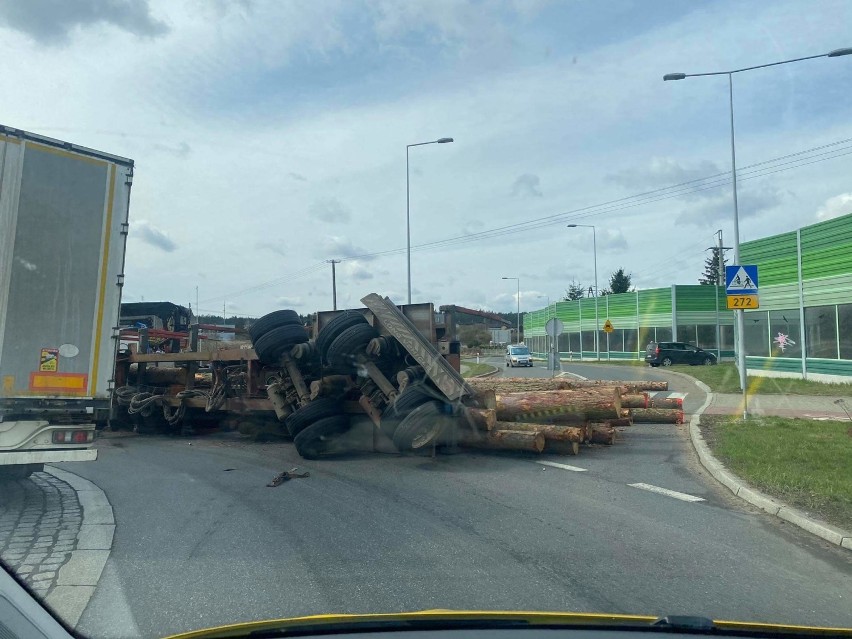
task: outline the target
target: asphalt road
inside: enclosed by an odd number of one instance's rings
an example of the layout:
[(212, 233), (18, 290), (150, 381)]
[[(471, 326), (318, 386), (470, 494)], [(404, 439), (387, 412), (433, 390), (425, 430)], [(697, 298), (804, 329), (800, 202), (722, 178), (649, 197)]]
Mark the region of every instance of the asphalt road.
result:
[[(476, 609), (528, 609), (650, 614), (699, 614), (717, 618), (825, 625), (852, 625), (852, 562), (849, 554), (744, 506), (722, 490), (697, 466), (681, 428), (670, 425), (638, 425), (626, 430), (616, 446), (584, 448), (576, 457), (460, 453), (435, 458), (372, 454), (314, 462), (302, 461), (289, 443), (254, 443), (229, 433), (201, 438), (120, 437), (100, 440), (98, 462), (64, 466), (100, 485), (112, 503), (117, 525), (112, 552), (100, 583), (77, 629), (92, 637), (154, 636), (236, 621), (326, 612), (384, 612), (433, 608)], [(657, 376), (647, 369), (577, 365), (569, 370), (586, 377)], [(298, 466), (312, 476), (266, 488), (274, 474)], [(705, 500), (688, 501), (634, 487), (633, 483), (648, 484)], [(547, 376), (546, 368), (512, 369), (511, 374)], [(540, 464), (549, 460), (584, 469), (584, 473)]]

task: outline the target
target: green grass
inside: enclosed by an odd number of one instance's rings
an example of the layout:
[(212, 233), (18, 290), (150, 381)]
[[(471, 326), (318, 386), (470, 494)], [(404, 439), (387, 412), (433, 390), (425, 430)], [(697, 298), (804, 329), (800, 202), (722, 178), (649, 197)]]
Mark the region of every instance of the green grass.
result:
[[(831, 384), (798, 379), (759, 377), (748, 376), (747, 381), (749, 393), (754, 394), (788, 394), (830, 396), (852, 396), (852, 384)], [(672, 366), (671, 370), (680, 371), (700, 380), (709, 386), (713, 392), (724, 393), (740, 393), (740, 387), (738, 373), (733, 363), (724, 363), (714, 366)]]
[(498, 369), (494, 366), (487, 364), (463, 361), (461, 363), (461, 373), (464, 378), (474, 377), (480, 375), (492, 372)]
[(783, 501), (847, 530), (852, 530), (852, 423), (839, 421), (821, 421), (772, 417), (754, 418), (744, 421), (725, 416), (706, 416), (701, 417), (701, 428), (708, 443), (716, 456), (726, 464), (734, 473), (761, 490)]

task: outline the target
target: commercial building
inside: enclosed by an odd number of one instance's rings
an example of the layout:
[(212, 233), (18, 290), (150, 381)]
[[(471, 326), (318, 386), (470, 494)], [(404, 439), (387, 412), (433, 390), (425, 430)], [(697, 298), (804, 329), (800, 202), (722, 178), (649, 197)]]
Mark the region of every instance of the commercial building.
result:
[[(852, 214), (740, 245), (742, 264), (757, 264), (759, 271), (760, 309), (746, 312), (744, 341), (749, 375), (802, 377), (822, 381), (852, 381)], [(544, 328), (547, 320), (555, 316), (563, 321), (565, 333), (559, 338), (559, 351), (563, 359), (595, 358), (595, 307), (597, 303), (600, 327), (609, 318), (614, 330), (609, 334), (599, 332), (601, 358), (607, 359), (642, 358), (648, 341), (687, 341), (730, 358), (733, 354), (733, 313), (725, 309), (724, 290), (718, 289), (719, 314), (716, 322), (716, 286), (675, 286), (559, 303), (527, 314), (525, 320), (525, 340), (533, 351), (542, 355), (548, 352), (549, 341)]]

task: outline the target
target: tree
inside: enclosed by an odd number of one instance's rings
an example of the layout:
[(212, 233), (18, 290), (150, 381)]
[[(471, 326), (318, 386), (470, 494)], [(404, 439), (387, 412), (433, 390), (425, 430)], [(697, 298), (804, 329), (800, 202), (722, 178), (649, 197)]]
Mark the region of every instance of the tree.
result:
[(462, 344), (470, 348), (474, 348), (489, 345), (491, 341), (491, 333), (485, 325), (479, 324), (471, 324), (458, 327), (458, 337)]
[(585, 293), (583, 286), (574, 280), (572, 280), (564, 296), (563, 301), (571, 301), (578, 300), (584, 297)]
[(632, 278), (631, 274), (625, 272), (624, 268), (620, 268), (612, 273), (610, 279), (607, 294), (614, 294), (630, 292), (632, 284)]
[[(711, 255), (707, 257), (705, 261), (704, 272), (699, 279), (699, 284), (704, 285), (716, 285), (721, 282), (723, 283), (724, 277), (720, 277), (720, 266), (719, 262), (720, 256), (720, 251), (719, 247), (713, 247)], [(722, 267), (726, 264), (724, 253), (722, 251)]]

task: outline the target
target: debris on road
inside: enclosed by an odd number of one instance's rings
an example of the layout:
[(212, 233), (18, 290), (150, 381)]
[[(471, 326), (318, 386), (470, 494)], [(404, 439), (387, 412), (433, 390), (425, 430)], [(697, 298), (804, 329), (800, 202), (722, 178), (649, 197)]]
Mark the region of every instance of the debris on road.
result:
[(270, 483), (266, 484), (267, 487), (276, 487), (285, 482), (295, 478), (307, 478), (311, 475), (309, 472), (297, 473), (298, 467), (295, 467), (288, 471), (284, 471), (275, 476)]

